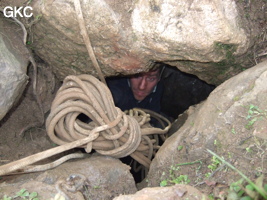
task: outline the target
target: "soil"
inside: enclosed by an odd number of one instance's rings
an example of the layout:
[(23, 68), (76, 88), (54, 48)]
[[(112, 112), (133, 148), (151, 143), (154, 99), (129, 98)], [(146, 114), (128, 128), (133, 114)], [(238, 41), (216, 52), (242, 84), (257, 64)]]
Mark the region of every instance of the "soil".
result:
[[(0, 126), (0, 164), (2, 165), (28, 156), (51, 148), (55, 146), (51, 141), (47, 135), (44, 123), (44, 117), (37, 103), (36, 98), (33, 92), (32, 83), (32, 69), (30, 65), (28, 74), (30, 79), (27, 87), (19, 102), (17, 104), (2, 120)], [(46, 114), (50, 107), (54, 95), (54, 91), (59, 83), (58, 81), (56, 84), (55, 78), (50, 70), (43, 64), (39, 63), (38, 82), (37, 93), (42, 102), (42, 108)], [(1, 182), (6, 179), (0, 179)]]

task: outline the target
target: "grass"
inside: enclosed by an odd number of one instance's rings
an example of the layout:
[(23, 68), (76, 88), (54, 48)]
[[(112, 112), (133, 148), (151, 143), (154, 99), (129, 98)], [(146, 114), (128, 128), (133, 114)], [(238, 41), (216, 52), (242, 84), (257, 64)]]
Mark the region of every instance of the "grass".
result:
[(6, 195), (3, 195), (5, 196), (0, 199), (1, 200), (16, 200), (14, 199), (19, 200), (39, 200), (37, 192), (32, 192), (31, 194), (28, 190), (24, 189), (22, 189), (18, 192), (17, 192), (15, 196), (11, 197), (10, 197)]
[(246, 117), (246, 118), (248, 121), (248, 122), (245, 126), (249, 131), (252, 128), (256, 121), (264, 119), (267, 119), (267, 111), (266, 109), (264, 110), (259, 109), (259, 107), (252, 104), (250, 104), (248, 108), (248, 113)]
[[(255, 182), (251, 181), (248, 177), (239, 170), (229, 163), (222, 157), (219, 156), (215, 153), (207, 149), (207, 150), (212, 156), (211, 162), (208, 166), (211, 172), (218, 170), (220, 166), (225, 165), (231, 169), (237, 172), (241, 177), (241, 179), (235, 182), (231, 183), (228, 189), (228, 192), (226, 193), (227, 197), (222, 197), (222, 199), (227, 200), (258, 200), (267, 199), (267, 184), (264, 184), (264, 176), (260, 175)], [(173, 165), (170, 168), (169, 173), (167, 178), (161, 181), (160, 186), (165, 187), (163, 186), (168, 186), (176, 184), (189, 184), (190, 182), (188, 175), (180, 174), (181, 175), (176, 175), (182, 165), (190, 165), (198, 163), (202, 166), (202, 161), (194, 161), (196, 162), (191, 162)], [(208, 199), (212, 199), (216, 198), (210, 194)], [(228, 157), (231, 157), (230, 153), (228, 151)], [(161, 174), (165, 176), (165, 173)]]
[[(236, 182), (231, 184), (228, 196), (232, 194), (231, 199), (251, 200), (255, 199), (255, 200), (260, 198), (258, 197), (261, 197), (265, 199), (267, 199), (267, 184), (263, 184), (263, 179), (264, 179), (263, 175), (260, 176), (255, 182), (255, 183), (252, 181), (245, 175), (239, 170), (219, 156), (210, 150), (207, 150), (207, 151), (219, 160), (230, 168), (238, 173), (242, 178), (242, 179)], [(242, 187), (241, 184), (243, 181), (244, 179), (247, 183), (245, 187)], [(232, 197), (232, 196), (236, 196), (237, 198)], [(226, 198), (229, 199), (231, 198)]]
[[(176, 173), (177, 172), (180, 170), (180, 166), (188, 165), (199, 164), (201, 164), (200, 165), (197, 170), (199, 170), (200, 167), (201, 169), (202, 163), (201, 161), (195, 161), (193, 162), (184, 163), (173, 165), (171, 166), (169, 171), (168, 178), (165, 179), (160, 182), (160, 186), (163, 186), (161, 187), (177, 184), (186, 184), (190, 183), (190, 178), (189, 180), (188, 175), (181, 175), (177, 176)], [(162, 176), (164, 176), (166, 174), (163, 172)]]
[(208, 179), (214, 171), (221, 165), (221, 161), (216, 157), (214, 155), (211, 160), (212, 161), (210, 165), (208, 165), (208, 170), (209, 168), (211, 172), (206, 173), (205, 175)]
[[(187, 175), (182, 175), (176, 176), (176, 171), (179, 171), (180, 167), (178, 166), (173, 166), (173, 164), (170, 168), (168, 178), (163, 180), (160, 182), (160, 186), (163, 187), (176, 184), (187, 184), (191, 181), (189, 180)], [(165, 175), (165, 173), (161, 174), (164, 175)]]

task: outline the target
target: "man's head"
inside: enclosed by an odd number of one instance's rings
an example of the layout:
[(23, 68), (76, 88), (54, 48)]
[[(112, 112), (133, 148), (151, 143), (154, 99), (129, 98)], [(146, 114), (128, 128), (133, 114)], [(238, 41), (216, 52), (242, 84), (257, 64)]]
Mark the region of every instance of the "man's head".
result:
[(161, 70), (162, 72), (161, 68), (156, 68), (158, 69), (153, 69), (147, 72), (140, 73), (135, 75), (130, 78), (131, 88), (134, 96), (136, 100), (141, 101), (152, 92), (155, 87), (160, 80)]

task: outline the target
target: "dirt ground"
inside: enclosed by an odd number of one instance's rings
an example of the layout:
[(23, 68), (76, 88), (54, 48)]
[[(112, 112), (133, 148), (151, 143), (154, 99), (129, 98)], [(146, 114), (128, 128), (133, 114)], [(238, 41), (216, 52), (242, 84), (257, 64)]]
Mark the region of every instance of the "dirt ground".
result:
[[(25, 157), (51, 148), (55, 146), (48, 137), (46, 133), (44, 122), (44, 118), (38, 105), (32, 88), (32, 68), (30, 65), (28, 74), (30, 78), (28, 85), (23, 95), (20, 100), (17, 104), (2, 120), (0, 126), (0, 165), (2, 165)], [(40, 67), (38, 77), (38, 81), (37, 92), (42, 102), (42, 107), (46, 114), (50, 107), (54, 95), (54, 91), (59, 83), (59, 82), (56, 83), (53, 75), (45, 65), (39, 64)], [(4, 181), (3, 177), (0, 181)]]

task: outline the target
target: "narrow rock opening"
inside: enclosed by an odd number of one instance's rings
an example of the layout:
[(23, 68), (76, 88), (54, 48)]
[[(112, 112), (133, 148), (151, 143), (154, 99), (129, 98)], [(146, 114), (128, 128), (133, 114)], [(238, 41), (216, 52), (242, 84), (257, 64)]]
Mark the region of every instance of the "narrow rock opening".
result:
[[(173, 121), (181, 114), (192, 105), (194, 105), (206, 99), (215, 86), (207, 84), (207, 83), (199, 79), (197, 76), (185, 73), (174, 67), (164, 64), (165, 67), (161, 75), (161, 80), (164, 86), (163, 95), (161, 101), (161, 109), (162, 113), (169, 117)], [(134, 159), (128, 156), (119, 160), (131, 167), (131, 172), (133, 176), (136, 183), (140, 183), (146, 177), (147, 171), (138, 163)], [(85, 122), (91, 121), (86, 115), (80, 114), (79, 119)], [(116, 79), (118, 77), (111, 77), (112, 79)], [(162, 140), (160, 144), (162, 146)]]
[(162, 112), (171, 117), (175, 119), (186, 110), (191, 106), (197, 104), (206, 99), (209, 95), (216, 87), (207, 83), (198, 78), (197, 76), (183, 72), (176, 68), (171, 66), (167, 65), (163, 72), (162, 79), (164, 86), (164, 91), (161, 102)]
[[(206, 99), (213, 90), (215, 86), (208, 84), (197, 77), (197, 76), (185, 73), (181, 71), (174, 67), (168, 65), (162, 64), (165, 67), (161, 74), (161, 81), (164, 87), (162, 96), (160, 104), (161, 104), (161, 114), (168, 118), (173, 122), (176, 118), (191, 106), (197, 104)], [(144, 179), (147, 172), (144, 168), (132, 158), (129, 156), (121, 159), (121, 161), (127, 165), (131, 166), (131, 172), (134, 178), (136, 183), (140, 183)], [(126, 77), (111, 77), (106, 80), (120, 80), (120, 84), (130, 85), (129, 78), (128, 83), (124, 81), (123, 83), (120, 79)], [(160, 145), (162, 145), (163, 141), (160, 141)], [(126, 99), (128, 96), (123, 95)]]

